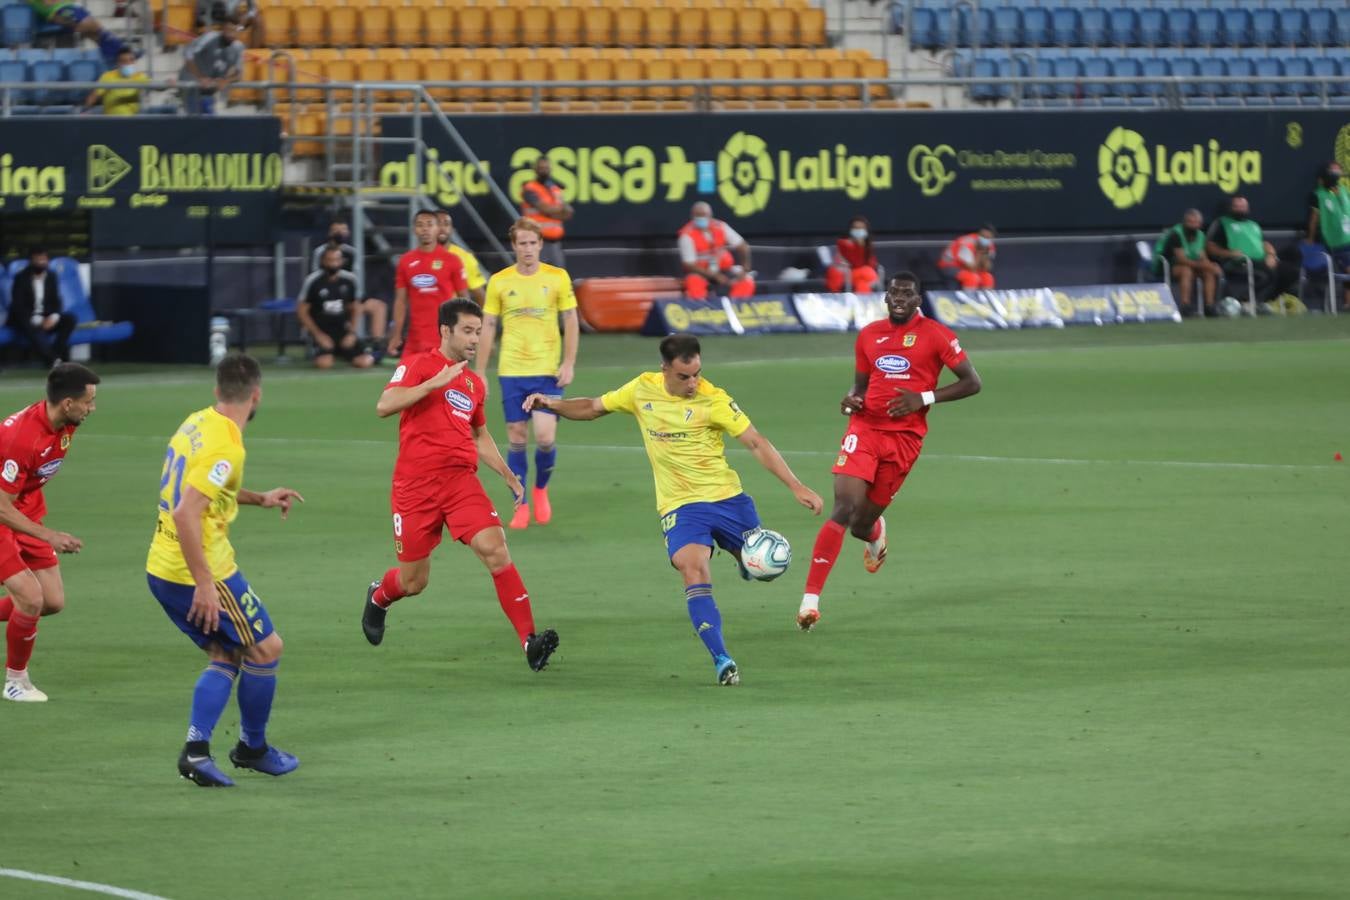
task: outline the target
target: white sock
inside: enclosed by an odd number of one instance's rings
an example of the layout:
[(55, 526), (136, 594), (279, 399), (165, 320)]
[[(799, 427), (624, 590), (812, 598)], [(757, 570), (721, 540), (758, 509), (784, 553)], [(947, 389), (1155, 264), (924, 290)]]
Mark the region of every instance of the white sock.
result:
[(818, 610), (820, 599), (818, 594), (807, 593), (803, 596), (799, 610), (802, 612), (809, 610)]
[(22, 670), (15, 670), (8, 668), (6, 670), (6, 680), (23, 680), (28, 677), (26, 669)]

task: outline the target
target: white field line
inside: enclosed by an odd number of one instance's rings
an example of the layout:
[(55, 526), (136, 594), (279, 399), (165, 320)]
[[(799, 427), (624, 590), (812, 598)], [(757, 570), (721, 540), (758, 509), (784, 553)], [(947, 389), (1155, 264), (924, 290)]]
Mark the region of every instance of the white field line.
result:
[[(1022, 464), (1064, 466), (1168, 467), (1205, 470), (1292, 471), (1328, 470), (1342, 468), (1334, 464), (1257, 463), (1219, 461), (1093, 459), (1088, 458), (1032, 457), (939, 453), (923, 453), (922, 460), (1000, 464)], [(378, 448), (392, 452), (396, 449), (396, 439), (386, 440), (301, 437), (246, 437), (246, 445), (307, 445)], [(646, 453), (641, 444), (617, 445), (559, 442), (559, 448), (564, 452), (573, 450), (596, 452)], [(148, 444), (166, 444), (167, 439), (155, 436), (93, 433), (80, 436), (81, 442), (103, 440), (140, 442)], [(835, 457), (839, 450), (792, 450), (779, 448), (784, 456), (807, 457)], [(729, 453), (748, 454), (742, 447), (727, 447)]]
[(0, 868), (0, 877), (49, 884), (132, 900), (168, 900), (160, 896), (142, 892), (99, 883), (77, 880), (14, 869)]

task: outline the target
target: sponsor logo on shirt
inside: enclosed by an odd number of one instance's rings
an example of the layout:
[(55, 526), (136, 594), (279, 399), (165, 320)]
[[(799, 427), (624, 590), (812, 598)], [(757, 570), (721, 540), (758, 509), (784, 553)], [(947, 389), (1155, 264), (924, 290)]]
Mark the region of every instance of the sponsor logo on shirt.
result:
[(877, 369), (888, 374), (895, 374), (905, 372), (910, 368), (911, 363), (906, 357), (896, 354), (888, 354), (878, 358), (875, 363)]
[(445, 399), (455, 408), (468, 413), (474, 409), (474, 401), (466, 394), (456, 389), (450, 389), (445, 392)]
[(435, 288), (438, 283), (436, 276), (429, 274), (418, 274), (411, 277), (411, 284), (418, 289), (428, 289)]
[(220, 488), (224, 488), (232, 471), (232, 465), (226, 460), (220, 460), (214, 464), (208, 474), (207, 479), (210, 483)]
[(63, 459), (55, 459), (41, 465), (35, 472), (41, 479), (47, 479), (53, 476), (62, 467)]
[(10, 483), (15, 483), (18, 477), (19, 471), (19, 464), (14, 460), (6, 460), (0, 473), (4, 480)]

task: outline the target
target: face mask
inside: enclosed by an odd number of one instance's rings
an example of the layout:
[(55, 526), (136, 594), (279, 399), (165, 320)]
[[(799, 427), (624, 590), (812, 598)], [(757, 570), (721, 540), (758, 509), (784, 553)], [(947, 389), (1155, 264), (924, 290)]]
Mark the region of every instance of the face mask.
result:
[(1330, 172), (1325, 175), (1325, 180), (1328, 186), (1336, 186), (1341, 178), (1341, 172)]
[(121, 76), (125, 78), (131, 77), (134, 71), (134, 67), (129, 65), (126, 65), (119, 67), (118, 71)]
[(702, 229), (707, 229), (710, 225), (710, 217), (704, 216), (696, 216), (692, 221), (695, 228)]
[(1244, 221), (1248, 219), (1249, 213), (1244, 211), (1245, 212), (1233, 212), (1230, 217), (1236, 221)]
[(852, 228), (849, 233), (854, 240), (861, 241), (865, 240), (868, 235), (868, 231), (863, 228)]
[(338, 273), (341, 269), (341, 266), (337, 267), (325, 266), (324, 269), (325, 273), (330, 277)]
[(1183, 231), (1188, 238), (1193, 238), (1197, 234), (1199, 229), (1190, 227), (1183, 226)]
[(47, 265), (43, 264), (32, 264), (31, 268), (35, 274), (41, 274), (45, 273), (47, 269)]

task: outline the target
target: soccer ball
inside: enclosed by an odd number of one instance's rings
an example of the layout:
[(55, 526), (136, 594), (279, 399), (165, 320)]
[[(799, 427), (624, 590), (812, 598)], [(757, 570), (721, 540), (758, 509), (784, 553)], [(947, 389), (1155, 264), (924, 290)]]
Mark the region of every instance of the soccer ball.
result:
[(753, 578), (760, 581), (770, 581), (782, 575), (789, 567), (791, 560), (791, 547), (787, 540), (780, 534), (774, 531), (762, 528), (756, 528), (746, 533), (741, 553), (741, 563)]
[(1231, 296), (1226, 296), (1219, 301), (1218, 306), (1218, 310), (1224, 317), (1235, 318), (1240, 316), (1242, 311), (1242, 305), (1237, 299)]

